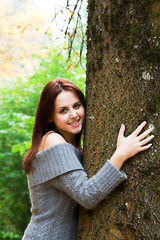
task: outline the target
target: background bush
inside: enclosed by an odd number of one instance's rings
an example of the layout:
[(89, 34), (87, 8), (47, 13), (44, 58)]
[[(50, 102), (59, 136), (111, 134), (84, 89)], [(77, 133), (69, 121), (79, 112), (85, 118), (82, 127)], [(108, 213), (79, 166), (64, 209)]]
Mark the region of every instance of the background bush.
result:
[(22, 162), (24, 154), (30, 146), (35, 114), (40, 94), (45, 84), (51, 80), (60, 77), (69, 79), (79, 86), (85, 92), (85, 71), (77, 65), (75, 68), (71, 67), (67, 70), (69, 63), (66, 62), (66, 57), (58, 54), (57, 50), (54, 48), (48, 50), (48, 53), (46, 57), (41, 59), (40, 67), (36, 70), (33, 76), (28, 77), (28, 79), (24, 81), (19, 78), (15, 82), (9, 81), (5, 88), (1, 89), (1, 103), (0, 116), (1, 114), (0, 123), (0, 167), (1, 165), (0, 174), (0, 239), (21, 239), (24, 231), (30, 219), (30, 203), (26, 175), (22, 167)]

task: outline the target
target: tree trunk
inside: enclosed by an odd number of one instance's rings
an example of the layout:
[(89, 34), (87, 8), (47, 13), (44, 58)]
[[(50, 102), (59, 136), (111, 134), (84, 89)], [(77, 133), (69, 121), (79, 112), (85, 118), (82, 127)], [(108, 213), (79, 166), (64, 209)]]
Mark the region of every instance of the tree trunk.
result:
[(87, 211), (82, 208), (80, 209), (78, 239), (89, 240), (97, 239), (114, 240), (135, 240), (139, 239), (156, 240), (160, 239), (159, 221), (160, 217), (159, 210), (159, 198), (160, 186), (158, 176), (158, 164), (160, 157), (158, 149), (160, 131), (159, 122), (160, 96), (159, 92), (160, 78), (160, 73), (158, 64), (160, 60), (160, 5), (159, 1), (149, 0), (134, 1), (128, 0), (89, 0), (88, 2), (87, 59), (87, 66), (86, 97), (87, 101), (86, 112), (86, 122), (84, 146), (85, 150), (85, 160), (84, 165), (89, 177), (93, 176), (113, 153), (116, 147), (116, 140), (121, 123), (126, 125), (126, 135), (130, 134), (142, 121), (146, 120), (149, 126), (154, 128), (153, 133), (156, 138), (152, 141), (153, 146), (148, 150), (139, 154), (126, 162), (123, 167), (123, 171), (127, 174), (128, 178), (125, 182), (121, 184), (103, 201), (93, 211)]

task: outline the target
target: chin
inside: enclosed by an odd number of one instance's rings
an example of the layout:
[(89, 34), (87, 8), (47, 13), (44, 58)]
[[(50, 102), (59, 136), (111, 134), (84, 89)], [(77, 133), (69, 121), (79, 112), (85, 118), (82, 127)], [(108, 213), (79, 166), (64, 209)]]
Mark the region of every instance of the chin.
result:
[(78, 131), (74, 131), (71, 133), (76, 134), (77, 134), (81, 132), (81, 130), (76, 130)]
[(73, 134), (77, 134), (81, 132), (82, 128), (81, 126), (81, 128), (76, 130), (72, 131)]

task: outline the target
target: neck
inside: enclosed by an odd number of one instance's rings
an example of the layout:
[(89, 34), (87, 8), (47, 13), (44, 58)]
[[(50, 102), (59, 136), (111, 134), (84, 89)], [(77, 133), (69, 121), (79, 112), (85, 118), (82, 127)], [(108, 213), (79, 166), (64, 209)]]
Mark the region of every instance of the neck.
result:
[(65, 136), (63, 135), (66, 141), (74, 146), (75, 146), (75, 135), (73, 136)]
[(58, 134), (59, 132), (66, 141), (67, 142), (73, 145), (74, 147), (75, 145), (75, 134), (71, 134), (62, 132), (58, 129), (57, 128), (58, 132)]

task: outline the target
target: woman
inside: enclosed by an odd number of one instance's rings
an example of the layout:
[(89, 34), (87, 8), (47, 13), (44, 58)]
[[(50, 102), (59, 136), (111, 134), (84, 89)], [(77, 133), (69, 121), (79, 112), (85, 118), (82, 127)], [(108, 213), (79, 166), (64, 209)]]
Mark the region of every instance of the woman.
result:
[(129, 137), (124, 137), (125, 125), (121, 126), (118, 137), (116, 150), (111, 159), (107, 161), (97, 174), (88, 179), (81, 164), (82, 158), (82, 149), (80, 143), (85, 115), (85, 106), (84, 95), (78, 87), (70, 81), (63, 79), (58, 79), (48, 83), (43, 89), (37, 110), (32, 140), (32, 145), (25, 157), (23, 163), (24, 168), (28, 176), (28, 184), (32, 206), (31, 210), (32, 214), (31, 220), (23, 236), (23, 240), (37, 239), (38, 240), (51, 240), (59, 239), (72, 240), (76, 239), (77, 223), (77, 208), (78, 203), (87, 209), (92, 209), (114, 189), (119, 184), (128, 177), (120, 169), (123, 163), (129, 158), (142, 151), (147, 149), (152, 145), (148, 143), (154, 136), (146, 136), (153, 130), (148, 128), (144, 133), (139, 134), (147, 122), (143, 122)]

